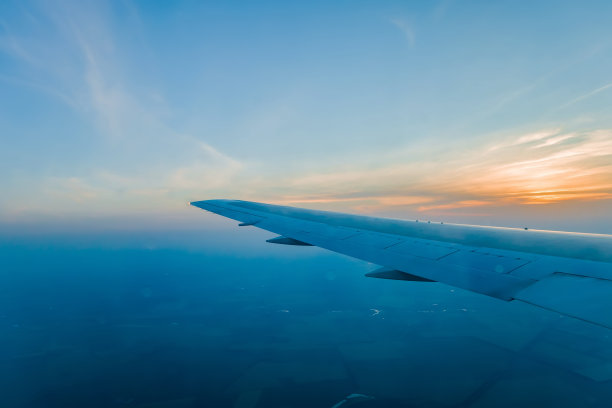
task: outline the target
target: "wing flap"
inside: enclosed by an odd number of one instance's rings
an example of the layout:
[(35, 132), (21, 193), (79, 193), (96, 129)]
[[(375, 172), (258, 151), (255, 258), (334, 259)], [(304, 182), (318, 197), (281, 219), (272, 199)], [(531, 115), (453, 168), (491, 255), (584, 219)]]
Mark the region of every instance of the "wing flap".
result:
[(362, 232), (347, 238), (343, 241), (350, 245), (355, 245), (373, 247), (377, 249), (384, 249), (398, 244), (403, 242), (402, 238), (397, 236), (390, 235), (370, 232)]
[(612, 280), (612, 264), (604, 262), (598, 262), (586, 260), (580, 260), (557, 257), (543, 256), (511, 272), (514, 276), (524, 277), (538, 280), (543, 279), (556, 272), (572, 275), (582, 276), (596, 278), (606, 280)]
[(515, 296), (515, 299), (546, 309), (612, 329), (612, 281), (602, 279), (559, 273), (554, 274), (541, 280), (526, 288)]
[(418, 239), (409, 239), (397, 245), (388, 248), (391, 252), (410, 255), (431, 260), (438, 260), (459, 250), (456, 246), (450, 245), (445, 245), (435, 241)]
[(441, 264), (454, 265), (462, 265), (488, 272), (501, 274), (510, 272), (528, 263), (528, 260), (520, 258), (512, 258), (494, 253), (480, 252), (478, 250), (466, 248), (452, 253), (447, 256), (440, 259)]

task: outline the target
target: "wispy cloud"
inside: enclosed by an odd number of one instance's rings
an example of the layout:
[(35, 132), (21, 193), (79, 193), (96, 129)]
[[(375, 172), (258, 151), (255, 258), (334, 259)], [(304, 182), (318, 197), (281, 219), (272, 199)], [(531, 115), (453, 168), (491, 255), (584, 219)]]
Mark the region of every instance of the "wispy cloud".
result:
[(405, 19), (399, 18), (394, 18), (389, 21), (402, 32), (411, 48), (415, 45), (416, 40), (416, 36), (414, 26)]
[(559, 134), (561, 130), (560, 128), (554, 128), (552, 129), (545, 129), (530, 133), (525, 134), (517, 138), (513, 137), (506, 138), (502, 141), (489, 147), (488, 151), (493, 152), (500, 149), (504, 149), (509, 148), (515, 146), (519, 146), (528, 144), (534, 142), (539, 142), (543, 140), (548, 140), (553, 137)]
[[(71, 170), (63, 169), (28, 182), (27, 189), (18, 187), (12, 192), (12, 200), (4, 200), (0, 209), (5, 215), (14, 216), (39, 212), (60, 214), (128, 212), (144, 208), (168, 209), (180, 206), (194, 197), (208, 194), (221, 186), (229, 185), (232, 179), (244, 169), (243, 163), (223, 153), (196, 135), (185, 134), (164, 119), (164, 113), (169, 110), (160, 91), (148, 89), (148, 95), (134, 87), (126, 70), (128, 52), (122, 49), (122, 43), (116, 39), (111, 29), (110, 16), (111, 10), (100, 3), (57, 3), (52, 7), (38, 9), (37, 24), (46, 26), (46, 35), (27, 40), (5, 28), (5, 33), (0, 39), (0, 50), (10, 54), (15, 60), (36, 73), (35, 78), (47, 78), (44, 82), (34, 82), (16, 77), (0, 76), (4, 80), (60, 96), (74, 111), (74, 118), (90, 120), (95, 130), (83, 137), (98, 138), (96, 145), (106, 150), (107, 160), (97, 160), (93, 156), (90, 165)], [(45, 56), (44, 63), (32, 56)]]
[(451, 210), (459, 208), (470, 208), (484, 206), (492, 205), (493, 203), (489, 201), (471, 200), (466, 200), (464, 201), (459, 201), (451, 203), (446, 204), (442, 204), (428, 205), (418, 207), (417, 210), (421, 212), (426, 212), (444, 210)]
[[(564, 201), (586, 201), (612, 198), (612, 130), (602, 130), (579, 133), (564, 133), (559, 129), (551, 129), (524, 134), (518, 134), (492, 146), (485, 145), (460, 152), (453, 149), (429, 153), (421, 151), (406, 156), (406, 164), (396, 164), (365, 169), (361, 168), (347, 169), (336, 172), (318, 173), (295, 177), (290, 184), (293, 191), (303, 191), (300, 195), (291, 197), (283, 196), (278, 198), (278, 202), (313, 203), (337, 203), (364, 211), (378, 211), (395, 207), (401, 207), (415, 211), (432, 213), (461, 208), (513, 205), (549, 204)], [(327, 192), (323, 199), (315, 192)]]
[(569, 101), (561, 106), (557, 109), (562, 109), (570, 106), (587, 99), (592, 97), (611, 88), (612, 88), (612, 83), (608, 83), (608, 84), (602, 86), (589, 92)]

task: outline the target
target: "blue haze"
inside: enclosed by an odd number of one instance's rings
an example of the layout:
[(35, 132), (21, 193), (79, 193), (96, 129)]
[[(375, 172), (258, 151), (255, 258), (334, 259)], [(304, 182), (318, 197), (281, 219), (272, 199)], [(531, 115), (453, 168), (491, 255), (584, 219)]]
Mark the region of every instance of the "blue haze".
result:
[(1, 237), (0, 262), (3, 266), (0, 288), (2, 406), (35, 408), (108, 407), (331, 407), (353, 392), (375, 397), (354, 407), (513, 407), (517, 406), (602, 407), (612, 398), (607, 363), (611, 357), (609, 331), (519, 304), (510, 304), (439, 284), (394, 282), (363, 277), (374, 266), (315, 248), (296, 248), (264, 243), (269, 233), (247, 228), (238, 230), (229, 220), (216, 231), (79, 233), (15, 234)]

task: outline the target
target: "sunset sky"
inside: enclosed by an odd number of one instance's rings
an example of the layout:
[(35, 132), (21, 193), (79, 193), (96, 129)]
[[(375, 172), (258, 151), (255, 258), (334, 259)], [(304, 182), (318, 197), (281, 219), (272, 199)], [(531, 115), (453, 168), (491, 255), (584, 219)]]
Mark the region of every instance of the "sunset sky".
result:
[[(0, 221), (7, 223), (80, 219), (165, 219), (188, 223), (195, 213), (186, 203), (211, 198), (232, 198), (379, 215), (507, 225), (529, 221), (546, 228), (570, 228), (612, 233), (612, 44), (612, 2), (457, 1), (170, 2), (2, 1), (0, 7)], [(559, 222), (569, 216), (587, 224)]]

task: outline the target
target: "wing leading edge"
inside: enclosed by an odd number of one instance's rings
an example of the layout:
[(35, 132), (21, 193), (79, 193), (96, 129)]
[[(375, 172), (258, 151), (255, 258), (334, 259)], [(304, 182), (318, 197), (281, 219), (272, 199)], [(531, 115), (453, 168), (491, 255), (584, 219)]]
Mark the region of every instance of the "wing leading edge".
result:
[(407, 221), (313, 210), (236, 200), (207, 200), (192, 202), (192, 205), (240, 222), (242, 226), (251, 225), (281, 235), (269, 242), (297, 245), (313, 245), (380, 265), (392, 272), (367, 275), (387, 279), (435, 281), (508, 301), (520, 301), (603, 326), (612, 328), (612, 314), (607, 312), (612, 306), (612, 235), (574, 233)]

